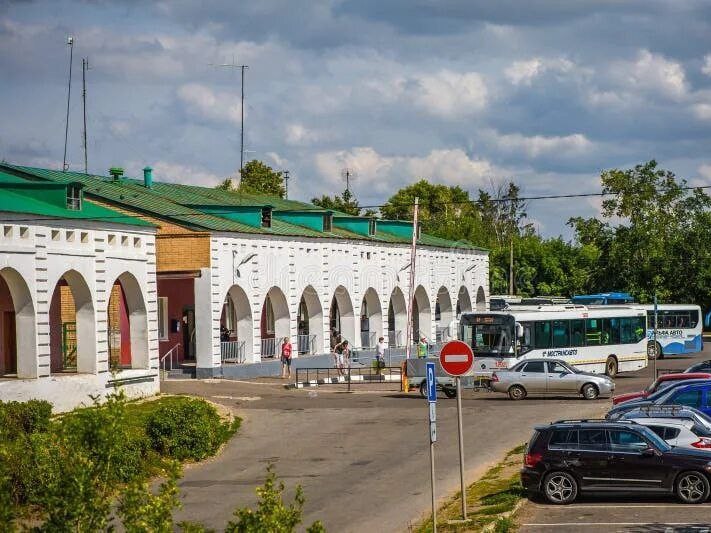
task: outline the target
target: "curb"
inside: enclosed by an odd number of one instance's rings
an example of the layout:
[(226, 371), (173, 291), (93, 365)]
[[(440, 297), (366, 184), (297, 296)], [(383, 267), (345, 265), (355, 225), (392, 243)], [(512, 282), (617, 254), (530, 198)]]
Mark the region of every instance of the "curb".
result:
[[(340, 376), (336, 377), (287, 384), (283, 386), (287, 389), (295, 389), (312, 387), (316, 387), (320, 385), (345, 383), (349, 383), (346, 376)], [(353, 375), (350, 380), (352, 382), (365, 382), (374, 383), (399, 382), (401, 379), (399, 375), (366, 376), (360, 375)]]

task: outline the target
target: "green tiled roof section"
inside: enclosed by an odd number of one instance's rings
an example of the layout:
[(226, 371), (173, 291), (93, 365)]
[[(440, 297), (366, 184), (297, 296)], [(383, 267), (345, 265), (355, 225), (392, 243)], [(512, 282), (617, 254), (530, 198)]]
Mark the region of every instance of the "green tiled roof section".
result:
[[(63, 183), (82, 182), (87, 193), (134, 208), (161, 218), (171, 219), (178, 223), (191, 227), (217, 231), (323, 238), (337, 238), (398, 244), (409, 244), (411, 239), (381, 230), (379, 220), (377, 235), (369, 237), (336, 227), (330, 232), (323, 232), (286, 222), (273, 217), (271, 228), (256, 227), (223, 217), (218, 210), (208, 213), (199, 209), (199, 206), (218, 206), (222, 205), (245, 206), (271, 206), (275, 211), (286, 210), (331, 211), (308, 203), (274, 197), (189, 185), (154, 181), (151, 189), (145, 189), (142, 180), (128, 178), (112, 181), (107, 176), (89, 175), (77, 172), (53, 170), (2, 163), (5, 167), (46, 179)], [(423, 234), (418, 242), (423, 245), (450, 248), (455, 247), (487, 251), (467, 242), (456, 242)], [(335, 217), (350, 216), (344, 213), (334, 212)]]
[(56, 204), (41, 200), (42, 189), (47, 187), (34, 187), (35, 194), (31, 194), (32, 189), (25, 188), (24, 186), (32, 183), (17, 177), (0, 172), (0, 211), (7, 212), (28, 214), (54, 218), (90, 220), (98, 220), (113, 223), (153, 227), (150, 223), (83, 200), (81, 210), (71, 210)]

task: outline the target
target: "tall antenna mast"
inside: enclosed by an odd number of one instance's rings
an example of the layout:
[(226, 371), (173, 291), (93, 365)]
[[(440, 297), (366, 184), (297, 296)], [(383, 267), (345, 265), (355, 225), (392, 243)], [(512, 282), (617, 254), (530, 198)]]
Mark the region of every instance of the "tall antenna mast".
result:
[(87, 124), (86, 101), (86, 73), (89, 68), (88, 58), (82, 58), (82, 90), (83, 112), (83, 137), (84, 159), (84, 166), (85, 174), (88, 174), (88, 159), (87, 136)]
[(240, 144), (240, 176), (242, 172), (244, 164), (244, 104), (245, 70), (250, 67), (247, 65), (236, 65), (234, 55), (231, 63), (216, 64), (218, 65), (210, 64), (213, 66), (224, 68), (241, 69), (241, 121)]
[(351, 180), (355, 180), (357, 173), (353, 169), (347, 168), (343, 168), (341, 172), (341, 177), (345, 180), (346, 186), (346, 190), (350, 195), (350, 184)]
[(288, 199), (288, 184), (290, 177), (290, 172), (288, 169), (283, 171), (283, 177), (285, 185), (285, 198)]
[(68, 80), (68, 85), (67, 102), (66, 115), (65, 128), (64, 149), (63, 162), (62, 171), (68, 171), (67, 156), (67, 147), (68, 139), (69, 119), (70, 106), (71, 90), (72, 69), (74, 37), (69, 35), (66, 42), (70, 49), (69, 71)]

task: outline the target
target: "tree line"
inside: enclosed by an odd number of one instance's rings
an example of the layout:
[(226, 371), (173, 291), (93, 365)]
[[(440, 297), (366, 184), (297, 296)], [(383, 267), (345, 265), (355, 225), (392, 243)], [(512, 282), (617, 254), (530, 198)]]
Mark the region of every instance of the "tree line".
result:
[[(552, 295), (570, 296), (576, 294), (615, 291), (629, 292), (643, 303), (651, 302), (655, 294), (664, 303), (697, 303), (707, 310), (711, 305), (711, 197), (701, 188), (689, 187), (687, 181), (651, 160), (629, 169), (604, 170), (600, 176), (602, 199), (599, 217), (575, 217), (565, 221), (574, 234), (572, 239), (540, 236), (527, 218), (527, 202), (522, 198), (520, 186), (513, 181), (491, 185), (489, 190), (480, 189), (473, 195), (461, 187), (436, 184), (423, 179), (396, 191), (377, 212), (362, 209), (351, 191), (312, 199), (314, 204), (354, 215), (379, 215), (384, 218), (411, 220), (415, 196), (419, 198), (421, 227), (427, 233), (454, 241), (471, 243), (490, 250), (490, 293), (509, 294), (510, 251), (513, 247), (513, 293), (521, 296)], [(228, 180), (221, 188), (284, 196), (283, 175), (259, 161), (252, 161), (245, 165), (239, 186), (235, 186)]]

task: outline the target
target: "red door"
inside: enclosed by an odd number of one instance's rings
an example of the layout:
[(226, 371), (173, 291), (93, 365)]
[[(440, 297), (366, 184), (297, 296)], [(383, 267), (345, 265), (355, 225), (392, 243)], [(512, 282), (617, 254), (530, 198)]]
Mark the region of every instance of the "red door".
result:
[(3, 343), (4, 365), (4, 374), (15, 374), (17, 370), (16, 328), (15, 317), (14, 311), (7, 311), (3, 313)]

